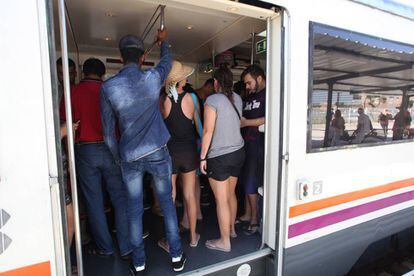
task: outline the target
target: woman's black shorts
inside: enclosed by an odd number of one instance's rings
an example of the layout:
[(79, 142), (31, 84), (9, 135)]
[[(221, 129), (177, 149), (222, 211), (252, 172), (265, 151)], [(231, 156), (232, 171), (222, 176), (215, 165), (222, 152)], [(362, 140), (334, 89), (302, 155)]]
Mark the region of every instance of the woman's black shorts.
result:
[(172, 160), (172, 173), (174, 174), (183, 173), (187, 173), (197, 169), (199, 166), (199, 155), (197, 150), (197, 146), (194, 142), (194, 144), (190, 144), (184, 147), (183, 146), (179, 147), (175, 147), (169, 144), (168, 145), (169, 152)]
[(214, 179), (218, 181), (223, 181), (229, 178), (230, 176), (237, 177), (239, 176), (244, 163), (245, 155), (243, 147), (237, 151), (226, 154), (212, 158), (207, 158), (207, 176)]

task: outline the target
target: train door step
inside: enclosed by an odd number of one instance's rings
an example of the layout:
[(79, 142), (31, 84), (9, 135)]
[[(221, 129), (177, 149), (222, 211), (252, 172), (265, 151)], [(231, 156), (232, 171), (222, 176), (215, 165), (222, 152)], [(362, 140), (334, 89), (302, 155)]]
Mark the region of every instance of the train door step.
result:
[(403, 265), (409, 269), (410, 271), (413, 270), (414, 270), (414, 262), (412, 261), (410, 261), (406, 260), (408, 261), (403, 261), (402, 264)]
[(411, 271), (404, 274), (401, 276), (414, 276), (414, 270), (411, 270)]

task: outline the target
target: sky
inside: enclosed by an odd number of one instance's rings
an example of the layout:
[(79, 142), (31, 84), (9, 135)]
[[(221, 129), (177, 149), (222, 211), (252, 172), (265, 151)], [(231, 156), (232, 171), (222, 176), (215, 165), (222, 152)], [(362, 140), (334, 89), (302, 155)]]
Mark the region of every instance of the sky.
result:
[(400, 3), (408, 6), (414, 7), (414, 0), (394, 0), (394, 2)]

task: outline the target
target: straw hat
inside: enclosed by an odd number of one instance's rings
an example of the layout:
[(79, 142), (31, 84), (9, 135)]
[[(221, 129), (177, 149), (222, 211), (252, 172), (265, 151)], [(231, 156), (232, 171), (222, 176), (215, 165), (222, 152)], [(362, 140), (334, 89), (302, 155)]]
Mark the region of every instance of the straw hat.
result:
[(170, 72), (166, 80), (166, 87), (169, 87), (176, 84), (178, 82), (185, 79), (189, 76), (194, 72), (194, 68), (184, 65), (179, 62), (174, 60), (172, 63), (172, 67)]

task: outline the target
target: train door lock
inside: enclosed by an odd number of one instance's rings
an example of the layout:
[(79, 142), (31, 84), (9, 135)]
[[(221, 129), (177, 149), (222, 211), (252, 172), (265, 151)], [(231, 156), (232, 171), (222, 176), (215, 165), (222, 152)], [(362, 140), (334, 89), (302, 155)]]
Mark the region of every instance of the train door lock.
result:
[(312, 185), (310, 181), (304, 178), (302, 179), (297, 180), (298, 194), (298, 198), (299, 200), (303, 200), (308, 199), (311, 193), (312, 189)]

